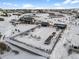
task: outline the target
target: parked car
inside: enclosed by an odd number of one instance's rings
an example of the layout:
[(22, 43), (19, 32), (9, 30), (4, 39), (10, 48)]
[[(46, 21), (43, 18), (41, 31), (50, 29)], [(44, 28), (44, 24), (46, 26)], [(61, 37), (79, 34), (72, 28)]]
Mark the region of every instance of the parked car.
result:
[(4, 21), (4, 18), (0, 18), (0, 21)]

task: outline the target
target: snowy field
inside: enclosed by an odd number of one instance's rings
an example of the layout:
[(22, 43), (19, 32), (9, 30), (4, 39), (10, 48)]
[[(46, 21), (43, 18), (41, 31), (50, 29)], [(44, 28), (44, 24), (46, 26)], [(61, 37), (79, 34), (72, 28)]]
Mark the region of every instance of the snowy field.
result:
[[(12, 37), (20, 34), (21, 33), (22, 33), (31, 29), (35, 27), (37, 27), (37, 25), (33, 25), (23, 24), (19, 24), (14, 27), (11, 27), (9, 31), (10, 33), (11, 38)], [(8, 34), (8, 30), (6, 34), (7, 36)]]
[[(40, 26), (42, 27), (38, 27), (33, 30), (34, 31), (26, 32), (27, 34), (26, 36), (24, 31), (24, 34), (19, 35), (15, 37), (14, 36), (12, 40), (12, 37), (11, 39), (7, 39), (5, 40), (13, 44), (21, 47), (28, 50), (43, 56), (46, 57), (50, 57), (48, 56), (52, 53), (50, 53), (52, 50), (57, 39), (57, 38), (61, 32), (63, 30), (59, 30), (57, 31), (55, 27), (44, 27)], [(45, 44), (44, 44), (46, 40), (47, 40), (50, 35), (53, 35), (51, 34), (55, 32), (56, 33), (55, 36), (54, 35), (51, 39), (51, 41), (49, 45)], [(39, 37), (41, 38), (38, 38)]]
[(18, 48), (7, 43), (5, 43), (9, 45), (7, 46), (9, 46), (14, 50), (18, 51), (19, 53), (20, 54), (15, 54), (15, 53), (11, 51), (7, 53), (7, 51), (5, 54), (1, 55), (0, 56), (1, 59), (47, 59), (45, 58), (37, 55), (31, 54), (33, 53), (26, 52)]
[[(15, 53), (10, 52), (3, 54), (5, 55), (0, 55), (0, 58), (3, 59), (46, 59), (46, 58), (36, 55), (32, 54), (28, 52), (26, 52), (18, 48), (11, 45), (10, 46), (11, 48), (20, 52), (19, 53), (18, 55), (13, 54)], [(2, 34), (3, 35), (9, 36), (10, 35), (11, 37), (11, 29), (12, 29), (16, 28), (14, 26), (13, 27), (11, 23), (8, 22), (12, 20), (10, 19), (16, 19), (17, 17), (18, 16), (5, 17), (0, 16), (0, 17), (5, 19), (5, 21), (0, 21), (0, 31)], [(17, 25), (18, 27), (18, 29), (19, 27), (21, 31), (25, 31), (27, 29), (28, 31), (27, 27), (29, 27), (30, 30), (30, 26), (32, 28), (36, 26), (37, 25), (32, 25), (34, 26), (30, 25), (26, 26), (26, 25), (21, 26), (20, 24), (20, 28), (19, 25)]]
[[(56, 32), (56, 29), (51, 27), (40, 27), (42, 28), (37, 28), (32, 32), (29, 33), (29, 35), (24, 35), (15, 37), (14, 39), (21, 42), (31, 45), (35, 47), (37, 47), (43, 49), (50, 49), (51, 50), (54, 43), (54, 41), (52, 44), (52, 41), (49, 45), (45, 45), (44, 43), (47, 38), (54, 32)], [(58, 35), (61, 31), (62, 30), (58, 31), (56, 35)], [(40, 39), (34, 38), (34, 36), (39, 37), (40, 37)], [(52, 40), (53, 40), (57, 37), (53, 37)], [(31, 37), (31, 35), (32, 35), (32, 36)]]
[[(54, 58), (52, 59), (79, 59), (79, 53), (73, 52), (71, 53), (73, 54), (68, 55), (68, 51), (69, 47), (67, 46), (68, 47), (64, 47), (64, 44), (67, 43), (69, 45), (79, 46), (79, 21), (78, 23), (79, 19), (73, 21), (69, 21), (71, 22), (69, 23), (67, 28), (62, 36), (61, 40), (58, 42), (52, 54), (51, 53), (51, 57), (50, 59)], [(72, 43), (68, 43), (68, 41), (70, 42)], [(61, 54), (60, 55), (60, 53), (61, 53)]]
[[(79, 19), (72, 20), (72, 16), (71, 17), (68, 15), (64, 16), (67, 18), (52, 18), (52, 21), (48, 16), (48, 14), (44, 14), (40, 15), (42, 14), (38, 14), (36, 15), (40, 17), (35, 18), (35, 19), (47, 22), (54, 24), (55, 23), (63, 23), (67, 24), (67, 28), (66, 29), (62, 35), (62, 36), (59, 41), (56, 45), (50, 56), (50, 59), (79, 59), (79, 53), (73, 52), (72, 54), (68, 55), (68, 51), (69, 47), (68, 45), (72, 45), (79, 46)], [(32, 50), (34, 49), (30, 47), (24, 45), (26, 43), (32, 46), (37, 47), (43, 49), (51, 49), (52, 45), (53, 47), (54, 42), (53, 40), (50, 42), (53, 42), (49, 45), (45, 45), (44, 43), (45, 41), (49, 36), (50, 35), (54, 32), (56, 32), (56, 36), (62, 31), (59, 31), (57, 33), (55, 28), (47, 27), (39, 27), (41, 28), (36, 28), (35, 30), (28, 33), (28, 35), (24, 35), (18, 36), (15, 37), (15, 40), (23, 42), (24, 44), (17, 43), (17, 42), (10, 40), (7, 38), (6, 38), (7, 40), (8, 41), (12, 43), (14, 43), (18, 45), (19, 44), (19, 46)], [(0, 31), (4, 37), (5, 34), (5, 37), (10, 37), (17, 35), (19, 35), (19, 34), (28, 30), (37, 26), (39, 25), (30, 25), (20, 24), (15, 26), (17, 27), (15, 27), (8, 21), (11, 21), (11, 19), (18, 19), (18, 18), (17, 16), (5, 17), (0, 16), (0, 17), (5, 19), (5, 21), (0, 21)], [(19, 51), (19, 54), (15, 55), (16, 54), (11, 51), (2, 55), (0, 55), (0, 58), (3, 59), (47, 59), (44, 57), (40, 56), (27, 52), (24, 51), (16, 47), (9, 44), (8, 45), (13, 49)], [(49, 55), (42, 52), (38, 51), (40, 50), (33, 50), (36, 52), (40, 54), (41, 52), (42, 54), (43, 55), (45, 54), (47, 56)], [(15, 29), (19, 29), (19, 32), (15, 31)], [(65, 46), (64, 48), (64, 44), (67, 44), (66, 48)], [(40, 37), (40, 39), (37, 38)], [(54, 40), (55, 38), (55, 37), (53, 38)], [(72, 43), (67, 43), (70, 42)], [(71, 19), (69, 19), (70, 17)], [(69, 20), (66, 20), (67, 19)]]

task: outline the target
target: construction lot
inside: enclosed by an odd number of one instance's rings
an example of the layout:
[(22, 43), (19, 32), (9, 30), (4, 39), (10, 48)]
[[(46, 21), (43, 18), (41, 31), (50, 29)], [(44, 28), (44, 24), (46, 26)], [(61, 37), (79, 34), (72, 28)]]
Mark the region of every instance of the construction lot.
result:
[[(78, 19), (73, 21), (72, 20), (72, 15), (71, 17), (67, 15), (65, 17), (65, 15), (61, 17), (58, 14), (56, 17), (52, 18), (50, 18), (48, 14), (40, 13), (36, 14), (36, 16), (32, 15), (32, 13), (27, 13), (29, 14), (24, 14), (18, 17), (18, 16), (13, 15), (9, 17), (3, 17), (4, 19), (4, 21), (0, 21), (0, 31), (2, 35), (1, 40), (1, 42), (3, 42), (10, 47), (10, 51), (8, 52), (5, 51), (4, 53), (3, 52), (0, 52), (4, 54), (2, 54), (0, 56), (0, 58), (4, 59), (8, 58), (6, 59), (11, 59), (13, 55), (14, 57), (14, 59), (20, 58), (21, 59), (32, 59), (30, 58), (37, 59), (61, 59), (65, 57), (70, 58), (73, 53), (73, 51), (76, 52), (74, 51), (78, 52), (78, 49), (77, 50), (73, 48), (75, 46), (77, 49), (78, 47), (78, 43), (77, 38), (79, 38), (79, 37), (74, 34), (77, 34), (78, 36), (78, 24), (75, 22), (78, 22)], [(72, 50), (72, 53), (68, 52), (68, 51)], [(77, 33), (75, 32), (76, 30), (77, 32)], [(65, 52), (65, 54), (62, 53)], [(65, 55), (66, 53), (66, 57)], [(60, 17), (57, 17), (58, 16)], [(66, 49), (68, 50), (65, 50)]]

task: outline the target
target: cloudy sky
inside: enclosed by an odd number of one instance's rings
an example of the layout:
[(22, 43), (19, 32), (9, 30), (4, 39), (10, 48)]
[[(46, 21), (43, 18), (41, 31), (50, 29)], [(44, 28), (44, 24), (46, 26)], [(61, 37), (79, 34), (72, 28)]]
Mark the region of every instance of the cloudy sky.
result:
[(59, 9), (66, 8), (79, 8), (79, 0), (0, 0), (0, 8), (23, 8), (23, 9), (27, 8), (31, 9), (29, 8), (35, 8), (33, 9), (37, 8), (35, 9), (41, 8), (45, 8), (43, 9), (50, 8), (54, 9), (52, 8), (56, 9), (55, 8)]

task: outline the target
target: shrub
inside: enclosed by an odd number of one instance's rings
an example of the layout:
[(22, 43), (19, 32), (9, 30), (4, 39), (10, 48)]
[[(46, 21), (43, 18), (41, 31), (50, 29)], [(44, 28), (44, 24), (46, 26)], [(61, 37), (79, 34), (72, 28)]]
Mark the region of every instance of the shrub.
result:
[(4, 51), (8, 52), (12, 49), (4, 43), (2, 42), (0, 42), (0, 54), (4, 54)]

